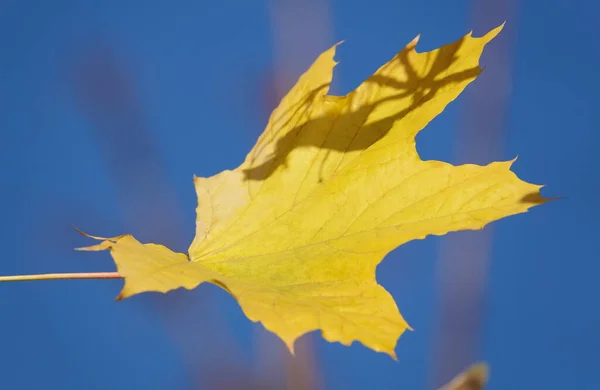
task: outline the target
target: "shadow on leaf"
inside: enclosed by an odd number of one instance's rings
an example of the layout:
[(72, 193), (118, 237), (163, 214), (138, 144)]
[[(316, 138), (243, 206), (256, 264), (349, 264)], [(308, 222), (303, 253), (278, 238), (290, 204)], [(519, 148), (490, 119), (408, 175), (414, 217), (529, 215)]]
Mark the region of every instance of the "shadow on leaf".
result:
[[(359, 98), (358, 89), (343, 97), (328, 95), (324, 97), (332, 102), (345, 99), (345, 107), (357, 108), (339, 115), (331, 112), (297, 125), (291, 123), (292, 118), (298, 121), (312, 110), (310, 102), (325, 88), (329, 88), (329, 84), (321, 85), (308, 93), (295, 106), (288, 109), (286, 113), (278, 118), (271, 118), (270, 127), (277, 129), (268, 140), (259, 140), (249, 158), (251, 167), (244, 170), (245, 180), (260, 181), (267, 179), (281, 166), (286, 166), (287, 156), (296, 148), (310, 147), (345, 152), (365, 150), (386, 135), (395, 123), (436, 96), (445, 86), (476, 77), (482, 70), (479, 66), (447, 75), (449, 67), (457, 60), (457, 52), (468, 37), (464, 37), (454, 43), (441, 47), (427, 74), (420, 76), (408, 58), (412, 49), (409, 45), (384, 66), (395, 66), (402, 65), (404, 72), (397, 78), (376, 74), (366, 79), (363, 85), (376, 84), (383, 88), (394, 88), (398, 92), (365, 105), (355, 100)], [(377, 107), (385, 103), (406, 98), (412, 96), (412, 101), (409, 106), (390, 115), (365, 125), (371, 114)], [(275, 152), (265, 161), (260, 164), (256, 161), (269, 141), (277, 138)], [(325, 138), (301, 136), (312, 129), (326, 129), (330, 132)], [(289, 128), (293, 128), (284, 135), (278, 138), (279, 133)], [(433, 52), (423, 53), (430, 58)], [(281, 124), (282, 118), (287, 119)], [(340, 127), (341, 123), (348, 125)]]

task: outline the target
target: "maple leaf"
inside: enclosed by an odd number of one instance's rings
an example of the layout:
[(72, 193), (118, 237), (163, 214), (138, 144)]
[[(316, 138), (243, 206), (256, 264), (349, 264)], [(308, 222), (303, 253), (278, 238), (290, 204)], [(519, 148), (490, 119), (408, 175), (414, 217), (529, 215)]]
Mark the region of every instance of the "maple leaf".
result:
[(147, 291), (165, 292), (181, 287), (192, 289), (204, 282), (216, 284), (234, 296), (249, 320), (258, 321), (284, 341), (292, 352), (295, 339), (308, 332), (320, 329), (325, 340), (349, 345), (354, 341), (395, 357), (395, 342), (408, 327), (390, 294), (376, 282), (376, 267), (388, 252), (409, 241), (459, 230), (483, 228), (489, 222), (521, 212), (546, 201), (539, 193), (541, 187), (521, 181), (510, 169), (512, 162), (494, 162), (486, 166), (470, 165), (454, 166), (441, 161), (421, 161), (415, 147), (415, 136), (480, 74), (479, 59), (486, 44), (501, 31), (502, 25), (479, 39), (469, 34), (458, 41), (429, 52), (416, 52), (417, 38), (347, 96), (328, 96), (334, 65), (335, 46), (320, 55), (273, 112), (263, 133), (240, 167), (206, 178), (194, 177), (198, 201), (195, 237), (187, 254), (176, 253), (161, 245), (140, 243), (130, 235), (103, 239), (101, 243), (81, 250), (109, 250), (125, 283), (119, 299)]

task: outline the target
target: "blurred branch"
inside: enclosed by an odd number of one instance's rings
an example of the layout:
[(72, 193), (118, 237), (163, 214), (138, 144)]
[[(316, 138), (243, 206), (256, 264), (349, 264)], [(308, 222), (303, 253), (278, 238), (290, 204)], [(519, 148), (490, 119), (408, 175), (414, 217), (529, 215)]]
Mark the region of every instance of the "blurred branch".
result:
[[(492, 228), (488, 226), (484, 230), (476, 232), (461, 232), (442, 239), (437, 271), (439, 279), (438, 292), (440, 301), (439, 319), (435, 321), (437, 329), (434, 339), (434, 349), (431, 378), (436, 386), (445, 381), (455, 372), (478, 358), (487, 281), (487, 276), (491, 252)], [(474, 30), (486, 31), (508, 20), (503, 32), (483, 53), (483, 61), (491, 64), (465, 92), (462, 116), (460, 121), (455, 154), (458, 163), (486, 163), (492, 160), (501, 160), (502, 146), (504, 142), (504, 123), (510, 90), (510, 60), (516, 25), (515, 10), (517, 0), (497, 0), (482, 2), (472, 1)]]
[[(71, 81), (79, 106), (91, 123), (90, 127), (99, 145), (108, 170), (115, 184), (121, 208), (121, 213), (128, 231), (133, 231), (142, 241), (159, 242), (183, 253), (187, 245), (183, 217), (167, 172), (163, 154), (153, 135), (137, 97), (133, 78), (107, 44), (92, 45), (90, 51), (81, 55), (80, 61), (75, 64)], [(195, 291), (175, 291), (169, 294), (152, 294), (138, 298), (150, 309), (159, 313), (169, 335), (180, 349), (195, 387), (211, 375), (215, 367), (214, 350), (228, 358), (220, 360), (234, 359), (238, 354), (232, 350), (231, 338), (220, 323), (223, 319), (218, 314), (218, 307), (212, 303), (209, 292), (205, 291), (200, 295)], [(197, 327), (202, 322), (205, 331), (199, 332)], [(211, 351), (211, 356), (205, 351)]]

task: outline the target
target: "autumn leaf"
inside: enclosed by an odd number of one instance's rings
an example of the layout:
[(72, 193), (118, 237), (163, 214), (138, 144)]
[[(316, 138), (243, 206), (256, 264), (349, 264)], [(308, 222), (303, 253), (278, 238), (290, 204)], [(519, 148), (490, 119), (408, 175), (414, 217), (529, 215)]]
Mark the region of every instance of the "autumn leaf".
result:
[(479, 39), (469, 34), (458, 41), (429, 52), (416, 52), (417, 38), (347, 96), (328, 96), (334, 65), (335, 46), (321, 54), (274, 111), (263, 134), (240, 166), (211, 177), (194, 179), (198, 199), (196, 233), (187, 256), (157, 244), (142, 244), (130, 235), (109, 238), (84, 250), (109, 250), (125, 283), (119, 299), (148, 291), (166, 292), (181, 287), (192, 289), (204, 282), (216, 284), (233, 295), (250, 321), (258, 321), (284, 341), (293, 353), (294, 341), (303, 334), (320, 329), (325, 340), (349, 345), (354, 341), (395, 357), (395, 342), (408, 327), (390, 294), (376, 282), (376, 267), (388, 252), (409, 241), (459, 230), (480, 229), (492, 221), (521, 212), (546, 201), (539, 193), (541, 187), (521, 181), (510, 169), (513, 161), (495, 162), (486, 166), (470, 165), (454, 166), (441, 161), (421, 161), (415, 147), (415, 136), (480, 74), (479, 59), (486, 44), (501, 31), (502, 25)]

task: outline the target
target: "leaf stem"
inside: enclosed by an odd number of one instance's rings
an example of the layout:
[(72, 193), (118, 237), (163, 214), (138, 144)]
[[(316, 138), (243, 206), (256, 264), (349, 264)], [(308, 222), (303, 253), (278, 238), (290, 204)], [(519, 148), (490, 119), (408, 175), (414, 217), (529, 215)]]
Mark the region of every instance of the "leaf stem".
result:
[(34, 281), (43, 280), (60, 280), (83, 279), (113, 279), (124, 278), (117, 272), (97, 272), (93, 273), (62, 273), (40, 274), (29, 275), (7, 276), (0, 276), (0, 282)]

